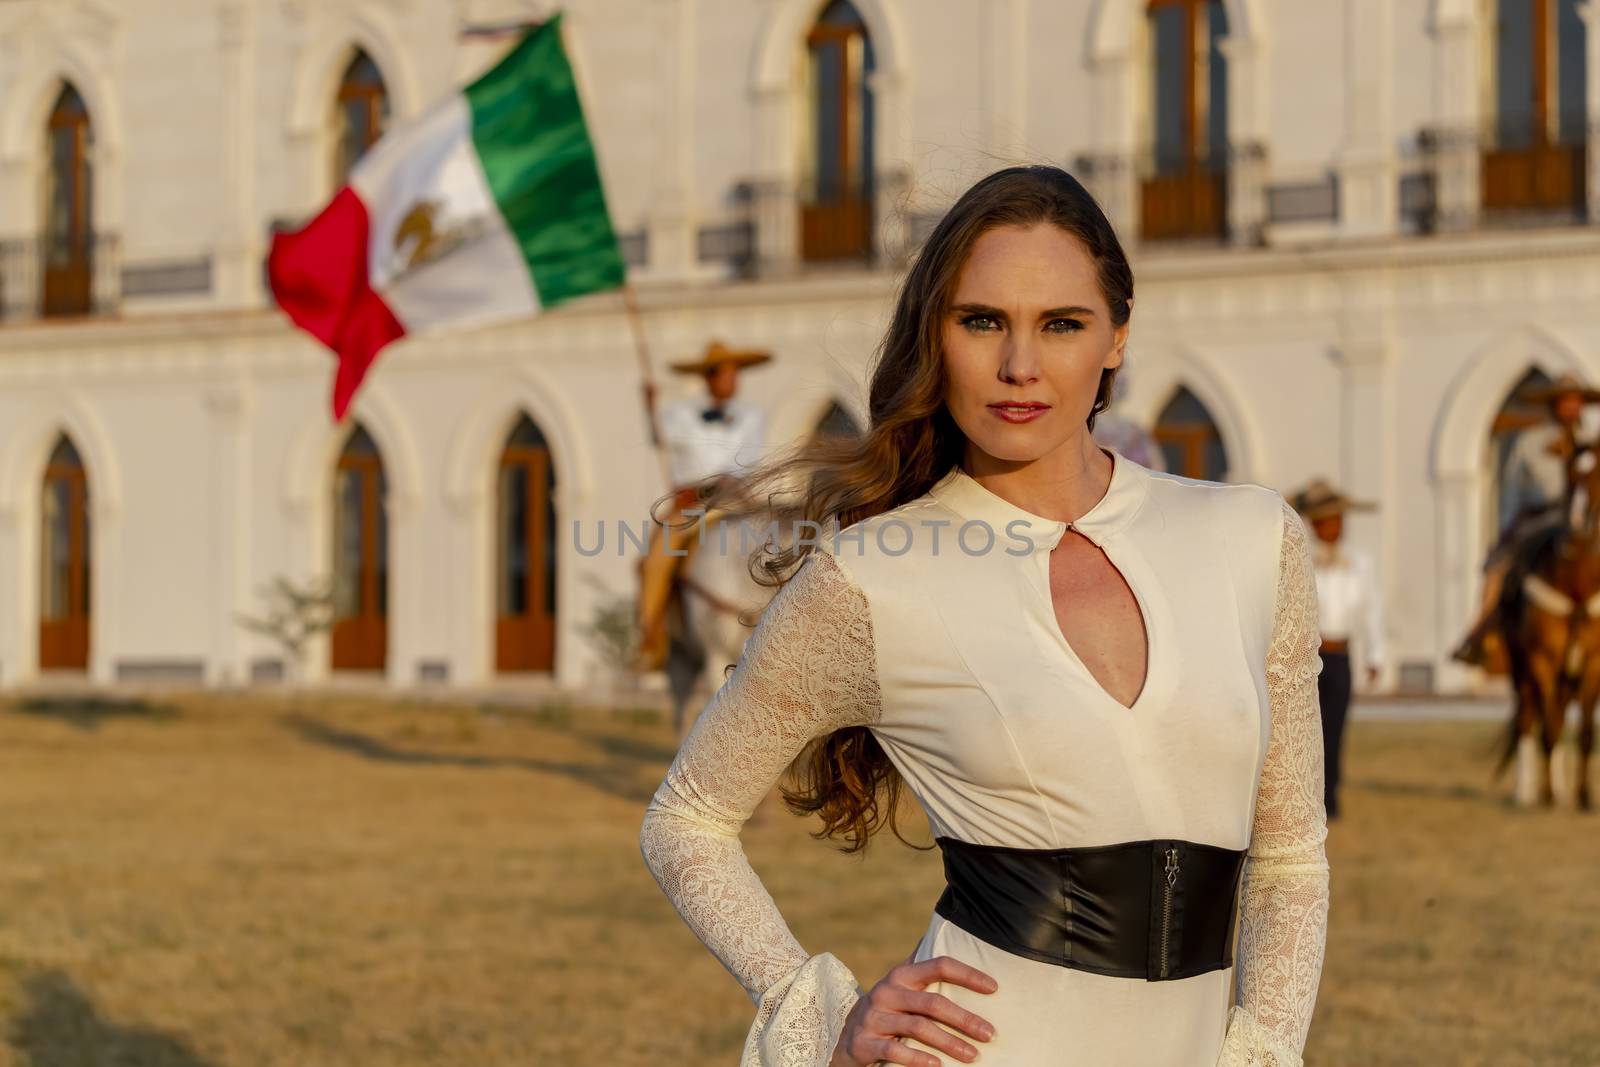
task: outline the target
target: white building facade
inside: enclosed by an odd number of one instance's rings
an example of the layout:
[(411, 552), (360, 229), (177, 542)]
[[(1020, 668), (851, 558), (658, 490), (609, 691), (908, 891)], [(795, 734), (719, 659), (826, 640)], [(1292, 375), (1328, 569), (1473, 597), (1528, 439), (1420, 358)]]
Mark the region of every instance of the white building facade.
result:
[[(1133, 256), (1137, 297), (1123, 414), (1154, 428), (1176, 470), (1288, 490), (1321, 474), (1380, 508), (1351, 516), (1346, 533), (1379, 561), (1393, 658), (1381, 687), (1455, 692), (1481, 683), (1448, 656), (1475, 614), (1480, 562), (1498, 527), (1496, 449), (1538, 413), (1516, 394), (1563, 371), (1600, 381), (1600, 4), (1575, 0), (569, 0), (565, 30), (657, 366), (696, 355), (711, 338), (772, 351), (776, 360), (743, 376), (740, 395), (769, 408), (775, 445), (862, 410), (863, 386), (904, 261), (942, 209), (978, 176), (1013, 162), (1055, 162), (1079, 175), (1103, 203)], [(404, 340), (381, 354), (343, 425), (329, 416), (332, 358), (272, 308), (262, 266), (273, 228), (298, 224), (321, 208), (370, 139), (486, 69), (508, 45), (507, 27), (551, 14), (555, 5), (511, 0), (0, 0), (0, 689), (65, 675), (99, 683), (153, 679), (212, 685), (264, 683), (284, 675), (283, 652), (240, 624), (273, 579), (334, 579), (342, 617), (308, 652), (310, 678), (473, 686), (588, 686), (602, 658), (587, 630), (608, 595), (632, 594), (637, 555), (617, 552), (615, 522), (640, 525), (664, 487), (642, 413), (639, 364), (620, 297), (600, 293), (528, 322)], [(602, 520), (613, 529), (601, 554), (578, 551), (573, 524), (591, 545)]]

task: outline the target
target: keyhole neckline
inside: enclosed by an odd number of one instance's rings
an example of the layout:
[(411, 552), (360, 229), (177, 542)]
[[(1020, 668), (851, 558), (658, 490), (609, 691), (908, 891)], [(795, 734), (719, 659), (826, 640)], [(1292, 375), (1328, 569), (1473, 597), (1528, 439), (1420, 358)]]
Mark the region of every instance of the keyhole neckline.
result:
[(1029, 511), (986, 488), (956, 463), (930, 489), (928, 494), (965, 519), (986, 522), (1000, 537), (1009, 533), (1009, 524), (1019, 522), (1023, 524), (1036, 552), (1049, 552), (1056, 547), (1069, 528), (1082, 534), (1098, 547), (1133, 518), (1146, 498), (1151, 472), (1113, 450), (1100, 447), (1113, 463), (1109, 484), (1101, 498), (1079, 517), (1070, 522), (1049, 519)]
[(1150, 695), (1157, 672), (1156, 654), (1158, 645), (1152, 608), (1123, 565), (1118, 563), (1104, 547), (1096, 545), (1125, 584), (1133, 598), (1140, 620), (1144, 641), (1144, 670), (1139, 689), (1131, 703), (1125, 704), (1110, 692), (1073, 647), (1062, 630), (1055, 611), (1050, 572), (1052, 553), (1041, 554), (1042, 587), (1049, 628), (1054, 635), (1057, 646), (1092, 688), (1122, 712), (1130, 714), (1138, 712)]

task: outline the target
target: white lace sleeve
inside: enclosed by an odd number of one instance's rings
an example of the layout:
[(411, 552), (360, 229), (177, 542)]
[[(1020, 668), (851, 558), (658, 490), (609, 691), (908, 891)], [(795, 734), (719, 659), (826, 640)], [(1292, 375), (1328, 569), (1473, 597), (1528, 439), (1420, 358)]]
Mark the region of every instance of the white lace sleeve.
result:
[(1322, 969), (1326, 942), (1329, 886), (1325, 849), (1324, 770), (1317, 677), (1321, 667), (1315, 580), (1304, 525), (1297, 513), (1284, 502), (1282, 543), (1272, 641), (1266, 659), (1271, 722), (1270, 737), (1259, 784), (1240, 915), (1239, 1000), (1231, 1009), (1219, 1067), (1300, 1067)]
[(826, 1067), (850, 1009), (863, 993), (850, 971), (831, 954), (809, 955), (798, 943), (745, 856), (737, 835), (743, 824), (806, 743), (839, 728), (876, 722), (880, 708), (867, 599), (833, 556), (814, 551), (773, 597), (746, 643), (739, 664), (702, 711), (647, 808), (639, 839), (645, 863), (690, 928), (741, 984), (757, 1006), (740, 1067)]

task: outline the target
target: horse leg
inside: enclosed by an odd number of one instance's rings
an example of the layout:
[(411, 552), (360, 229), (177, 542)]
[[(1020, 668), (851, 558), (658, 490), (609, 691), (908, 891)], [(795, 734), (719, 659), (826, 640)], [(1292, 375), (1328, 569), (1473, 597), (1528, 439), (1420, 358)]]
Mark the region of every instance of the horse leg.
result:
[[(1542, 651), (1532, 657), (1539, 699), (1532, 707), (1533, 723), (1538, 728), (1542, 755), (1538, 775), (1538, 804), (1543, 807), (1553, 807), (1554, 798), (1551, 761), (1553, 745), (1550, 723), (1554, 708), (1564, 707), (1563, 701), (1567, 694), (1563, 676), (1564, 664), (1562, 658), (1550, 656)], [(1556, 642), (1554, 647), (1564, 648), (1564, 642)], [(1543, 648), (1553, 647), (1548, 642)]]
[(1576, 808), (1581, 811), (1591, 811), (1591, 799), (1589, 787), (1589, 765), (1593, 748), (1596, 707), (1600, 702), (1600, 663), (1591, 661), (1586, 667), (1579, 697), (1579, 728), (1577, 743), (1576, 765), (1574, 769), (1574, 793)]
[(1568, 709), (1577, 696), (1578, 685), (1563, 677), (1557, 691), (1556, 697), (1546, 709), (1546, 717), (1542, 727), (1550, 771), (1552, 803), (1559, 802), (1564, 804), (1574, 786), (1574, 775), (1570, 764), (1571, 744), (1562, 744)]
[(1541, 700), (1537, 684), (1526, 664), (1518, 662), (1513, 715), (1516, 740), (1515, 749), (1515, 777), (1513, 797), (1517, 806), (1525, 808), (1532, 807), (1537, 802), (1539, 766), (1535, 739), (1533, 733)]
[(1574, 774), (1574, 795), (1576, 808), (1581, 811), (1592, 811), (1591, 796), (1589, 786), (1589, 765), (1594, 743), (1596, 701), (1592, 694), (1580, 703), (1580, 718)]

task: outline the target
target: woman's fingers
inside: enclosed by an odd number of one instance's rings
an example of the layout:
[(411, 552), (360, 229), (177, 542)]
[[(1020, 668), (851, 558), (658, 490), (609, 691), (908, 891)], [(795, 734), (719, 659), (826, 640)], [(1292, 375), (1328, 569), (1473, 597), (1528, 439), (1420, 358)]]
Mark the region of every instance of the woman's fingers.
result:
[(887, 1029), (903, 1037), (914, 1037), (922, 1044), (953, 1056), (963, 1062), (973, 1062), (978, 1056), (978, 1048), (935, 1023), (930, 1016), (918, 1014), (904, 1014), (891, 1017)]
[(915, 1067), (944, 1067), (940, 1058), (905, 1044), (900, 1037), (914, 1038), (928, 1048), (939, 1050), (961, 1062), (974, 1062), (980, 1053), (964, 1036), (979, 1042), (990, 1041), (995, 1033), (991, 1023), (942, 995), (926, 990), (933, 982), (949, 982), (984, 994), (995, 992), (999, 985), (991, 976), (950, 956), (941, 956), (918, 962), (915, 949), (906, 961), (894, 967), (852, 1011), (845, 1037), (851, 1058), (860, 1063), (883, 1062)]
[(993, 993), (997, 988), (997, 983), (992, 977), (972, 966), (949, 956), (942, 955), (919, 962), (899, 965), (891, 971), (887, 977), (898, 984), (914, 988), (921, 988), (936, 981), (950, 982), (981, 993)]
[(961, 1007), (943, 995), (926, 991), (891, 987), (886, 987), (873, 1006), (879, 1012), (889, 1015), (898, 1014), (923, 1016), (940, 1021), (979, 1041), (991, 1041), (994, 1031), (992, 1025), (979, 1015)]
[(867, 1039), (863, 1043), (863, 1050), (854, 1057), (861, 1062), (870, 1064), (885, 1063), (906, 1065), (906, 1067), (943, 1067), (942, 1061), (930, 1054), (914, 1050), (902, 1042), (892, 1037)]

